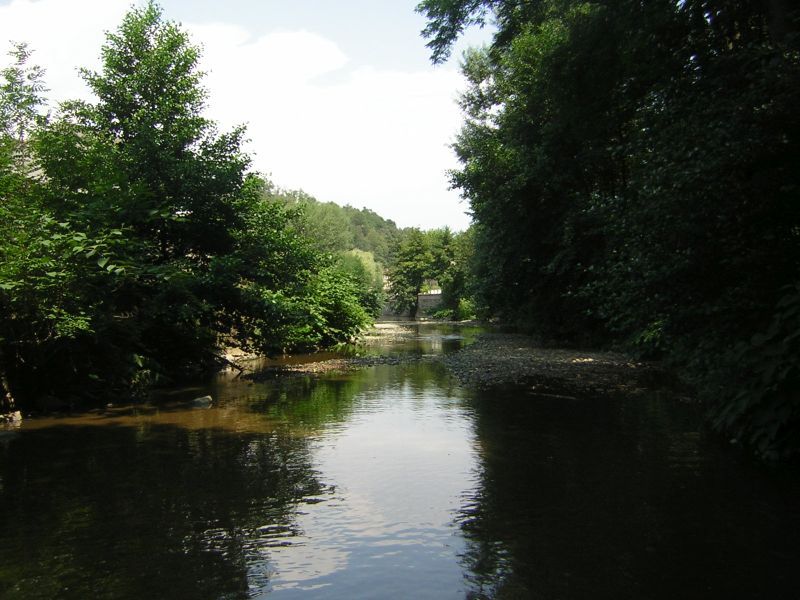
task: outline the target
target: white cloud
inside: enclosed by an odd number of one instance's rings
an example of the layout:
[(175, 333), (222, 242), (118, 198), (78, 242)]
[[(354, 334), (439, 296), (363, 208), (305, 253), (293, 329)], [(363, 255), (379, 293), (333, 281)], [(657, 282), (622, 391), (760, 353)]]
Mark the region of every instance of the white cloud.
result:
[(227, 127), (246, 121), (256, 168), (271, 173), (276, 183), (284, 187), (302, 188), (322, 200), (368, 207), (403, 226), (414, 225), (433, 227), (447, 224), (462, 229), (469, 222), (455, 193), (448, 191), (445, 170), (456, 165), (449, 146), (460, 124), (460, 115), (454, 101), (462, 78), (454, 70), (442, 68), (418, 72), (381, 71), (371, 67), (347, 68), (348, 59), (334, 43), (310, 32), (283, 32), (250, 39), (244, 30), (226, 25), (190, 27), (197, 40), (204, 42), (204, 66), (209, 72), (210, 114)]
[[(80, 67), (97, 68), (105, 31), (112, 30), (118, 25), (130, 4), (127, 0), (25, 0), (13, 0), (8, 4), (0, 5), (0, 48), (4, 51), (10, 48), (9, 42), (27, 42), (34, 53), (32, 62), (43, 66), (47, 71), (46, 82), (51, 91), (48, 95), (54, 101), (76, 98), (86, 98), (88, 93), (77, 72)], [(2, 62), (6, 62), (3, 55)]]
[[(271, 174), (277, 185), (303, 189), (322, 200), (368, 207), (401, 225), (466, 227), (468, 220), (455, 192), (448, 191), (445, 170), (456, 165), (448, 144), (453, 140), (461, 119), (454, 101), (462, 78), (451, 66), (416, 72), (386, 71), (367, 66), (354, 66), (334, 41), (308, 31), (283, 31), (255, 37), (242, 26), (226, 23), (183, 24), (203, 50), (202, 69), (208, 73), (204, 83), (209, 92), (208, 114), (226, 128), (242, 123), (247, 124), (255, 168)], [(50, 99), (57, 100), (87, 96), (88, 92), (76, 72), (79, 67), (96, 68), (105, 30), (114, 30), (130, 5), (129, 0), (15, 0), (0, 7), (0, 40), (27, 41), (35, 52), (34, 61), (46, 68)]]

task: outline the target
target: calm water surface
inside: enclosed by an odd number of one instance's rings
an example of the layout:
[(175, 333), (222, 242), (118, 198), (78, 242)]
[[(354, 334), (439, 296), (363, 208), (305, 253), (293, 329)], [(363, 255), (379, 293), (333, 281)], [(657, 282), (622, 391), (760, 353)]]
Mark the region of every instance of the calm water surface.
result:
[[(120, 408), (78, 416), (29, 420), (16, 430), (0, 430), (0, 599), (187, 598), (526, 598), (559, 599), (608, 598), (800, 598), (800, 478), (791, 470), (769, 471), (753, 466), (703, 432), (696, 408), (653, 395), (635, 398), (544, 399), (521, 387), (482, 393), (461, 388), (437, 363), (419, 362), (313, 379), (298, 377), (255, 384), (225, 375), (208, 385), (173, 391), (156, 407)], [(435, 354), (455, 350), (474, 332), (420, 325), (414, 337), (381, 347), (380, 352)], [(193, 408), (186, 400), (209, 393), (217, 400), (211, 409)]]

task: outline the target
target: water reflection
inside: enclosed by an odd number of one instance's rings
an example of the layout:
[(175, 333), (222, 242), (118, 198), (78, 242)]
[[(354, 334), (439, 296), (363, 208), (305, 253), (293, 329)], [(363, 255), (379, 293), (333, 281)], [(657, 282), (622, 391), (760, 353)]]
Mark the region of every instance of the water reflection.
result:
[(25, 432), (0, 450), (3, 486), (0, 502), (3, 527), (0, 536), (0, 595), (4, 598), (151, 598), (168, 596), (178, 598), (239, 598), (248, 595), (248, 565), (259, 550), (249, 543), (250, 532), (266, 523), (286, 525), (291, 522), (292, 505), (326, 492), (311, 466), (307, 445), (301, 438), (277, 434), (256, 437), (224, 435), (214, 430), (194, 430), (160, 425), (145, 429), (126, 427), (55, 427)]
[[(547, 598), (790, 598), (800, 583), (800, 483), (794, 473), (765, 473), (704, 438), (697, 410), (657, 398), (548, 399), (517, 389), (473, 393), (458, 386), (439, 365), (422, 361), (317, 378), (291, 377), (257, 384), (228, 374), (204, 386), (173, 391), (154, 406), (114, 407), (86, 415), (29, 421), (0, 437), (0, 597), (5, 599), (58, 598)], [(466, 335), (425, 325), (396, 340), (396, 347), (361, 350), (421, 354), (456, 349)], [(195, 409), (186, 401), (208, 393), (216, 399), (212, 408)]]
[(427, 322), (400, 322), (378, 324), (378, 329), (382, 332), (380, 336), (367, 337), (366, 341), (353, 350), (359, 354), (408, 355), (426, 355), (441, 354), (456, 351), (463, 345), (471, 342), (483, 329), (477, 326)]
[(313, 443), (318, 469), (337, 485), (327, 504), (315, 506), (297, 517), (304, 535), (295, 541), (297, 545), (272, 554), (276, 571), (271, 592), (280, 597), (298, 595), (304, 598), (401, 597), (464, 597), (462, 574), (455, 555), (464, 549), (450, 525), (465, 485), (470, 485), (474, 460), (469, 423), (444, 389), (432, 384), (422, 386), (421, 374), (432, 375), (429, 368), (417, 366), (401, 369), (407, 376), (396, 378), (397, 367), (381, 367), (375, 370), (376, 381), (388, 378), (388, 387), (370, 387), (354, 401), (353, 414), (346, 428), (333, 427)]
[(452, 518), (471, 476), (475, 459), (469, 421), (459, 402), (458, 389), (438, 365), (415, 364), (397, 367), (384, 366), (324, 379), (290, 378), (262, 385), (224, 378), (201, 390), (185, 390), (176, 396), (212, 391), (217, 400), (211, 409), (191, 409), (181, 399), (153, 407), (115, 408), (85, 415), (25, 422), (16, 436), (0, 444), (0, 598), (175, 598), (316, 597), (401, 596), (414, 589), (417, 597), (463, 597), (464, 587), (457, 555), (464, 547), (453, 535)]

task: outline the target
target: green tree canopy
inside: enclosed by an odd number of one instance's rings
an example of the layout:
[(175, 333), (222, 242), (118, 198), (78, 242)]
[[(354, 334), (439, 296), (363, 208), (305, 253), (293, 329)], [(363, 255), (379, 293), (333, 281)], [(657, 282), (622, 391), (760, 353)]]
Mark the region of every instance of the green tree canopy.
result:
[(203, 114), (205, 96), (198, 67), (199, 51), (179, 26), (164, 18), (160, 8), (152, 2), (131, 10), (101, 48), (101, 70), (81, 72), (98, 99), (94, 102), (66, 102), (52, 119), (40, 115), (43, 70), (26, 64), (30, 53), (24, 45), (14, 46), (11, 66), (3, 70), (0, 86), (0, 372), (3, 395), (11, 393), (27, 408), (35, 408), (42, 398), (57, 397), (68, 402), (128, 393), (216, 367), (226, 344), (270, 353), (322, 347), (349, 339), (369, 322), (372, 306), (355, 278), (346, 274), (316, 244), (301, 210), (274, 199), (272, 185), (248, 170), (249, 158), (241, 149), (243, 128), (221, 133)]
[(621, 345), (644, 354), (663, 356), (678, 366), (715, 408), (715, 424), (768, 456), (798, 452), (798, 396), (789, 392), (800, 377), (789, 306), (794, 306), (800, 273), (797, 161), (800, 156), (800, 121), (794, 107), (800, 104), (800, 13), (784, 0), (762, 3), (727, 1), (652, 2), (480, 0), (423, 0), (417, 9), (429, 19), (425, 30), (435, 63), (442, 60), (465, 27), (492, 19), (498, 27), (491, 47), (466, 53), (463, 69), (470, 84), (461, 101), (467, 120), (454, 146), (463, 167), (452, 173), (452, 182), (469, 199), (475, 222), (475, 259), (478, 302), (491, 314), (561, 341)]

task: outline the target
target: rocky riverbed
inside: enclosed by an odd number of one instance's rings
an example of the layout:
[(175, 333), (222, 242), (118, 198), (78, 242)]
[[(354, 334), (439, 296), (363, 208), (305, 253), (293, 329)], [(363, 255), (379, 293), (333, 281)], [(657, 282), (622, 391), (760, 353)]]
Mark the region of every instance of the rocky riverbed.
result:
[(660, 366), (654, 363), (636, 361), (621, 353), (542, 347), (535, 344), (531, 337), (516, 334), (484, 333), (472, 344), (463, 348), (459, 352), (441, 357), (444, 364), (462, 383), (484, 387), (511, 385), (525, 385), (544, 396), (574, 396), (599, 393), (638, 393), (670, 384), (670, 378)]
[[(671, 384), (670, 378), (658, 364), (636, 361), (621, 353), (542, 347), (525, 335), (487, 332), (478, 335), (473, 342), (452, 353), (444, 354), (368, 354), (364, 356), (342, 357), (320, 361), (271, 367), (245, 376), (259, 380), (283, 376), (315, 375), (332, 372), (344, 372), (379, 365), (392, 365), (415, 362), (441, 362), (461, 383), (484, 388), (511, 385), (523, 385), (543, 396), (575, 397), (588, 394), (607, 393), (638, 393)], [(401, 323), (380, 323), (362, 338), (362, 347), (373, 350), (385, 344), (413, 338), (415, 334), (413, 328)]]

